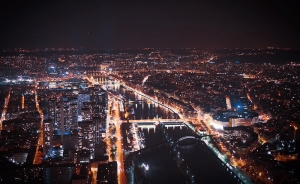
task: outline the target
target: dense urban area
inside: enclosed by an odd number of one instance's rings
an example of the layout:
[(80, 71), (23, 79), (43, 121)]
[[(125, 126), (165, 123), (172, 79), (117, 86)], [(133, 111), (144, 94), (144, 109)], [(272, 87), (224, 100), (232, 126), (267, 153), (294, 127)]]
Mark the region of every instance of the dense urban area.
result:
[[(114, 50), (108, 51), (73, 49), (47, 49), (30, 50), (26, 49), (3, 50), (0, 54), (0, 183), (160, 183), (172, 183), (172, 175), (176, 175), (182, 183), (215, 183), (219, 175), (236, 183), (300, 183), (299, 155), (300, 147), (300, 51), (286, 48), (236, 49), (220, 49), (198, 50), (189, 48), (173, 50), (168, 49)], [(149, 155), (155, 155), (171, 162), (160, 176), (156, 165), (148, 160)], [(207, 160), (202, 162), (206, 168), (220, 167), (220, 172), (203, 175), (197, 173), (206, 172), (195, 165), (200, 157)], [(198, 154), (191, 161), (184, 150), (189, 149), (192, 153), (197, 145), (203, 150), (207, 150), (207, 156)], [(168, 150), (156, 155), (159, 149)]]

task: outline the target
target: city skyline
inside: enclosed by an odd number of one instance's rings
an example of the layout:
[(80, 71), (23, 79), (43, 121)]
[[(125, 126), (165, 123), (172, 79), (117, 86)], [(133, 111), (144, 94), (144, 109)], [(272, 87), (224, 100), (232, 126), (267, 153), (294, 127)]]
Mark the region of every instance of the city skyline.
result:
[(40, 1), (2, 0), (0, 6), (0, 183), (113, 183), (117, 184), (152, 183), (225, 183), (254, 184), (299, 183), (300, 179), (300, 77), (300, 4), (291, 0), (284, 1), (258, 0), (233, 1), (215, 0), (132, 0), (128, 1), (112, 0), (68, 0)]
[(242, 2), (236, 1), (227, 2), (217, 1), (149, 1), (132, 1), (128, 2), (112, 1), (97, 2), (93, 1), (84, 2), (74, 1), (53, 2), (43, 3), (35, 1), (26, 2), (16, 1), (2, 1), (1, 8), (0, 48), (27, 47), (31, 48), (44, 47), (77, 47), (110, 49), (127, 48), (142, 48), (146, 47), (157, 48), (216, 48), (255, 47), (290, 47), (299, 48), (300, 38), (299, 34), (300, 28), (299, 20), (297, 18), (299, 5), (290, 1), (279, 3), (268, 1), (246, 1)]
[(145, 181), (155, 183), (214, 183), (298, 183), (300, 174), (299, 163), (300, 124), (299, 119), (299, 74), (300, 64), (297, 50), (276, 49), (220, 50), (188, 50), (175, 53), (171, 51), (124, 51), (109, 53), (87, 53), (79, 51), (67, 52), (33, 52), (21, 54), (16, 52), (3, 52), (0, 58), (1, 71), (0, 75), (0, 161), (0, 181), (7, 183), (22, 182), (35, 183), (67, 183), (80, 181), (84, 183), (130, 183)]

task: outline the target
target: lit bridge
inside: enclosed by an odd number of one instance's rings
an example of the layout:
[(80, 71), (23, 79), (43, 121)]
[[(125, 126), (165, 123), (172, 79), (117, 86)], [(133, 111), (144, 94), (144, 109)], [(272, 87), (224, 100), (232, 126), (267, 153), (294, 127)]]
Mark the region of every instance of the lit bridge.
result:
[(182, 138), (178, 139), (178, 142), (188, 139), (193, 139), (198, 140), (199, 138), (194, 137), (196, 136), (186, 136), (184, 137), (180, 137)]
[[(158, 119), (160, 120), (154, 119), (142, 119), (140, 120), (130, 120), (129, 119), (129, 123), (138, 123), (136, 124), (143, 123), (155, 123), (159, 122), (162, 123), (166, 124), (164, 123), (170, 124), (168, 123), (173, 124), (179, 124), (177, 123), (183, 124), (184, 120), (180, 119)], [(122, 123), (127, 123), (128, 121), (128, 120), (122, 120)]]
[[(144, 129), (149, 129), (153, 128), (155, 129), (158, 122), (158, 120), (148, 119), (146, 120), (129, 120), (129, 122), (126, 120), (122, 120), (122, 123), (135, 123), (137, 124), (139, 128)], [(162, 123), (164, 123), (164, 126), (167, 128), (172, 128), (179, 127), (181, 128), (186, 126), (183, 121), (174, 119), (161, 119), (159, 122)]]

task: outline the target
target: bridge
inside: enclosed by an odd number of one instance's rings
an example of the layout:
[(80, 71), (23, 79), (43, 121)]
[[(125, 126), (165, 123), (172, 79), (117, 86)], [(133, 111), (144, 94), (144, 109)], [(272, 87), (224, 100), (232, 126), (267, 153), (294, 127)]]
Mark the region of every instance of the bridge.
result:
[(155, 123), (159, 122), (164, 123), (179, 124), (178, 123), (182, 124), (184, 121), (183, 119), (158, 119), (160, 120), (154, 119), (142, 119), (141, 120), (124, 120), (120, 121), (123, 123), (127, 123), (129, 121), (129, 123), (138, 123), (136, 124), (143, 123)]
[(197, 138), (194, 136), (186, 136), (184, 137), (180, 137), (182, 138), (178, 139), (178, 142), (188, 139), (192, 139), (199, 140), (199, 138)]
[[(152, 120), (130, 120), (129, 123), (135, 123), (137, 124), (139, 128), (144, 129), (156, 129), (156, 124), (157, 126), (158, 121)], [(171, 120), (173, 119), (168, 119), (170, 120), (169, 122), (167, 118), (166, 120), (165, 118), (165, 121), (161, 121), (159, 122), (163, 122), (165, 127), (168, 128), (172, 128), (179, 127), (181, 128), (187, 126), (182, 122), (184, 121), (178, 121), (176, 122)], [(128, 123), (127, 121), (123, 120), (122, 123)]]

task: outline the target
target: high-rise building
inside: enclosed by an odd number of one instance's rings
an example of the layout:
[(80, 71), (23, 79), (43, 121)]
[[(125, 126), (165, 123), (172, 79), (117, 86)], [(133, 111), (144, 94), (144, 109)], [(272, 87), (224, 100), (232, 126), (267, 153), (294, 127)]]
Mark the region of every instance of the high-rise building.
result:
[(60, 127), (59, 125), (61, 132), (61, 142), (63, 142), (63, 136), (65, 132), (65, 120), (68, 116), (66, 115), (65, 117), (65, 110), (64, 105), (63, 98), (60, 98)]
[(95, 144), (94, 137), (94, 133), (93, 135), (94, 130), (94, 126), (92, 121), (80, 121), (82, 122), (78, 122), (78, 150), (89, 150), (91, 154), (90, 155), (91, 160), (93, 158), (94, 142)]
[(81, 116), (83, 121), (87, 120), (91, 120), (91, 106), (90, 102), (83, 102), (83, 104), (81, 110)]
[[(68, 99), (68, 98), (61, 97), (58, 104), (57, 103), (56, 112), (56, 122), (54, 126), (54, 129), (57, 134), (61, 136), (61, 144), (63, 141), (63, 136), (66, 134), (70, 134), (71, 132), (72, 125), (70, 119), (70, 102)], [(74, 124), (74, 121), (73, 122)]]
[(78, 128), (78, 110), (77, 103), (72, 103), (72, 101), (71, 101), (69, 109), (69, 115), (70, 127), (70, 131), (72, 131)]
[(96, 145), (100, 145), (104, 136), (101, 135), (105, 135), (105, 128), (104, 130), (106, 121), (103, 117), (94, 117), (92, 118), (93, 124), (94, 128), (95, 126), (94, 133), (95, 143)]
[(56, 107), (57, 107), (56, 103), (56, 99), (54, 98), (50, 98), (49, 100), (49, 104), (48, 111), (49, 119), (52, 119), (53, 121), (53, 126), (55, 126), (56, 122), (55, 123), (56, 119)]
[(108, 95), (106, 91), (99, 89), (94, 89), (96, 90), (92, 91), (91, 96), (91, 102), (102, 103), (107, 103), (107, 101)]
[(103, 112), (101, 108), (101, 105), (100, 104), (95, 102), (91, 102), (91, 116), (94, 117), (100, 117), (101, 116)]
[(90, 102), (90, 94), (88, 93), (79, 93), (78, 96), (78, 101), (77, 106), (78, 104), (77, 108), (78, 106), (78, 115), (81, 115), (81, 111), (83, 104), (83, 102)]
[(44, 183), (51, 184), (66, 183), (70, 183), (71, 179), (73, 174), (75, 174), (75, 168), (74, 164), (63, 164), (65, 165), (59, 164), (52, 164), (44, 167)]
[(44, 127), (44, 134), (43, 141), (44, 139), (43, 146), (43, 150), (44, 154), (49, 156), (52, 148), (53, 146), (53, 128), (54, 120), (52, 119), (48, 119), (43, 121)]

